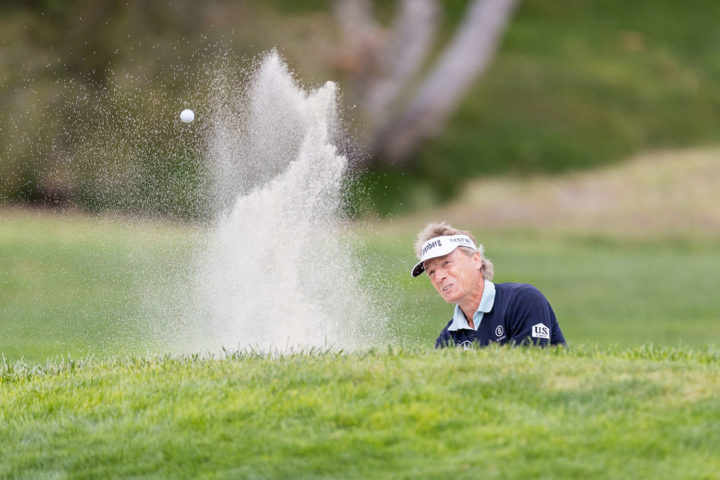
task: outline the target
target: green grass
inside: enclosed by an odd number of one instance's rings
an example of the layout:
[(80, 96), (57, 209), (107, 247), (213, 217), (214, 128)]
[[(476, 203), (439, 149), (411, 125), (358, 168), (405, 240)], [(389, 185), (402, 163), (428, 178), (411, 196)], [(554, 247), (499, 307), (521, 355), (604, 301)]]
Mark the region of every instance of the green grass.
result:
[[(0, 216), (0, 352), (13, 359), (41, 361), (56, 355), (99, 356), (172, 350), (173, 316), (171, 306), (185, 290), (173, 288), (173, 278), (186, 279), (200, 230), (194, 228), (107, 218), (2, 212)], [(720, 309), (720, 257), (715, 239), (669, 238), (633, 239), (530, 231), (489, 230), (476, 232), (496, 266), (496, 281), (530, 282), (547, 294), (569, 343), (629, 346), (648, 343), (702, 347), (720, 343), (720, 324), (717, 320)], [(410, 246), (416, 232), (380, 226), (374, 229), (357, 228), (361, 240), (355, 249), (367, 267), (364, 278), (374, 296), (386, 303), (396, 343), (407, 347), (431, 344), (451, 315), (452, 307), (441, 301), (425, 277), (411, 279), (408, 272), (414, 261)]]
[(10, 356), (41, 360), (54, 355), (68, 355), (80, 356), (101, 352), (105, 354), (143, 351), (151, 325), (148, 321), (145, 299), (166, 296), (169, 302), (173, 297), (167, 292), (162, 291), (169, 282), (160, 280), (179, 275), (192, 250), (194, 234), (193, 229), (148, 222), (132, 222), (109, 218), (76, 216), (56, 216), (34, 212), (17, 212), (0, 210), (0, 352)]
[(628, 350), (608, 349), (538, 350), (495, 348), (471, 351), (426, 349), (378, 351), (343, 355), (308, 353), (282, 357), (242, 354), (213, 359), (154, 357), (103, 361), (52, 363), (29, 372), (20, 364), (0, 366), (0, 478), (407, 478), (600, 478), (715, 478), (720, 467), (717, 446), (720, 442), (720, 352), (646, 347)]
[(411, 232), (399, 223), (358, 229), (356, 252), (366, 259), (368, 285), (395, 301), (389, 311), (398, 345), (347, 354), (313, 349), (283, 356), (250, 352), (177, 356), (168, 355), (172, 342), (160, 342), (143, 298), (172, 300), (167, 277), (182, 276), (202, 230), (185, 226), (83, 216), (0, 210), (0, 478), (448, 478), (713, 478), (720, 467), (717, 446), (720, 442), (720, 334), (717, 323), (717, 242), (711, 238), (630, 238), (573, 234), (488, 230), (481, 237), (496, 266), (498, 281), (530, 281), (549, 296), (571, 347), (567, 349), (492, 348), (472, 351), (432, 349), (434, 338), (451, 313), (424, 278), (409, 279)]

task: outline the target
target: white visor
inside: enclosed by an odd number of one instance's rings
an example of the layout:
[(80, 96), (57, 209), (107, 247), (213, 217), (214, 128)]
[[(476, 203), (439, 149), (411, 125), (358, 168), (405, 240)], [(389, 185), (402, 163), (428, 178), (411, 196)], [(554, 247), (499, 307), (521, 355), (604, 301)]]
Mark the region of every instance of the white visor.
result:
[(424, 243), (421, 249), (421, 254), (420, 261), (412, 268), (411, 275), (415, 277), (423, 273), (425, 269), (423, 264), (426, 260), (447, 255), (459, 247), (468, 247), (474, 249), (478, 249), (470, 237), (466, 235), (452, 235), (450, 236), (441, 236), (433, 238)]

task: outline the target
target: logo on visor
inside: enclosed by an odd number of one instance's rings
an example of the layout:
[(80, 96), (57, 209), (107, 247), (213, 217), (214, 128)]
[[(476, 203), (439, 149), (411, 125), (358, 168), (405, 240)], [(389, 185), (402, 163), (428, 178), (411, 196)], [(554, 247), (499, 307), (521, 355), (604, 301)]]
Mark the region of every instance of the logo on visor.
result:
[(442, 243), (440, 239), (436, 239), (426, 244), (422, 251), (422, 256), (424, 256), (427, 252), (428, 251), (433, 248), (442, 246)]
[(472, 242), (469, 238), (465, 237), (455, 236), (454, 237), (450, 237), (449, 240), (452, 243), (458, 243), (470, 246), (474, 246)]

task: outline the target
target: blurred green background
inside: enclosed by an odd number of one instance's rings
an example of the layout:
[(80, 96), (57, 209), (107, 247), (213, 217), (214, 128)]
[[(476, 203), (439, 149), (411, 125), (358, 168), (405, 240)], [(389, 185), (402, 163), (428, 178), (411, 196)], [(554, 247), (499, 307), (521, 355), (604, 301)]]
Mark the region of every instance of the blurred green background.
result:
[[(204, 211), (202, 146), (183, 141), (175, 116), (188, 103), (198, 110), (198, 129), (209, 122), (200, 92), (205, 90), (221, 67), (242, 78), (242, 69), (257, 55), (276, 46), (301, 81), (313, 86), (332, 78), (340, 84), (349, 137), (360, 137), (371, 119), (363, 118), (352, 70), (342, 65), (345, 50), (331, 1), (176, 1), (167, 6), (150, 2), (45, 0), (30, 2), (4, 2), (0, 9), (0, 104), (1, 202), (67, 203), (91, 210), (120, 209), (198, 219)], [(716, 144), (720, 138), (720, 63), (717, 58), (720, 36), (713, 23), (720, 14), (720, 5), (713, 1), (529, 0), (521, 2), (501, 40), (501, 47), (485, 75), (475, 82), (443, 129), (402, 168), (390, 166), (361, 147), (353, 153), (367, 167), (361, 170), (356, 204), (370, 195), (360, 210), (396, 213), (428, 206), (456, 195), (468, 177), (506, 175), (523, 176), (591, 168), (623, 160), (630, 155), (651, 150)], [(66, 158), (94, 156), (94, 166), (108, 153), (92, 141), (100, 136), (114, 139), (113, 164), (128, 163), (123, 170), (154, 181), (110, 183), (78, 160), (71, 164)], [(439, 1), (441, 14), (435, 55), (445, 46), (465, 16), (468, 0)], [(375, 2), (375, 14), (383, 26), (391, 25), (395, 2)], [(123, 155), (129, 144), (143, 155)], [(143, 123), (133, 130), (128, 121)], [(423, 68), (432, 68), (432, 55)], [(136, 200), (128, 204), (128, 190)], [(126, 138), (115, 138), (122, 129)]]
[[(720, 62), (719, 3), (710, 1), (528, 0), (519, 3), (487, 72), (477, 80), (443, 128), (402, 166), (393, 166), (361, 143), (370, 121), (359, 108), (355, 74), (342, 62), (344, 45), (331, 1), (146, 2), (41, 0), (0, 4), (0, 269), (0, 351), (14, 357), (118, 352), (151, 347), (141, 341), (144, 326), (128, 320), (138, 317), (137, 300), (154, 275), (169, 275), (178, 256), (191, 257), (197, 221), (207, 221), (210, 209), (203, 133), (212, 127), (212, 112), (206, 104), (219, 72), (241, 84), (259, 54), (276, 47), (302, 84), (313, 86), (330, 79), (339, 82), (345, 131), (340, 143), (357, 167), (350, 196), (361, 255), (374, 275), (386, 279), (396, 299), (391, 316), (399, 341), (411, 344), (432, 342), (449, 313), (426, 282), (408, 279), (414, 233), (430, 220), (448, 219), (474, 231), (497, 266), (497, 281), (533, 282), (551, 299), (569, 341), (577, 343), (685, 343), (699, 347), (720, 342), (719, 302), (720, 184)], [(426, 72), (463, 20), (469, 1), (442, 0), (438, 40), (423, 68)], [(386, 27), (393, 21), (394, 2), (374, 2), (376, 18)], [(187, 106), (194, 107), (199, 119), (187, 129), (177, 122), (177, 113)], [(128, 220), (127, 214), (140, 214), (145, 221)]]
[[(182, 309), (172, 308), (179, 298), (189, 296), (187, 269), (201, 242), (204, 230), (185, 225), (70, 214), (0, 210), (0, 352), (11, 359), (24, 358), (36, 361), (59, 355), (106, 357), (116, 355), (185, 351), (193, 343), (192, 328), (202, 328), (203, 318), (194, 319), (196, 325), (185, 326)], [(629, 347), (644, 344), (686, 346), (703, 349), (720, 342), (719, 309), (720, 238), (704, 235), (677, 235), (629, 236), (622, 234), (597, 234), (561, 230), (502, 228), (472, 226), (496, 267), (495, 282), (529, 282), (541, 289), (551, 302), (569, 345), (593, 344)], [(363, 284), (389, 320), (384, 332), (375, 332), (375, 345), (430, 346), (451, 316), (452, 307), (442, 302), (425, 277), (411, 278), (408, 272), (415, 261), (410, 247), (420, 218), (410, 217), (392, 222), (359, 222), (352, 228), (348, 242), (363, 265)], [(352, 312), (346, 312), (345, 321), (353, 321)]]

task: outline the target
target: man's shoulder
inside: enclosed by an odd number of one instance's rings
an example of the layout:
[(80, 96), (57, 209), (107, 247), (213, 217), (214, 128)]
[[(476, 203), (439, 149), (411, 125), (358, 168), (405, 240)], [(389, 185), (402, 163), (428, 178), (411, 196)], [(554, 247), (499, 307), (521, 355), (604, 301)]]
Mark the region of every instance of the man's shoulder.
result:
[(502, 283), (495, 284), (496, 290), (498, 293), (510, 296), (530, 296), (543, 295), (538, 288), (530, 284), (524, 283), (519, 283), (508, 282)]
[(532, 309), (546, 305), (549, 303), (544, 294), (536, 287), (530, 284), (524, 283), (503, 283), (496, 285), (496, 302), (501, 305), (501, 309), (507, 309), (528, 308)]
[(453, 322), (452, 318), (444, 328), (441, 332), (436, 340), (435, 348), (442, 348), (450, 344), (452, 336), (448, 329)]

